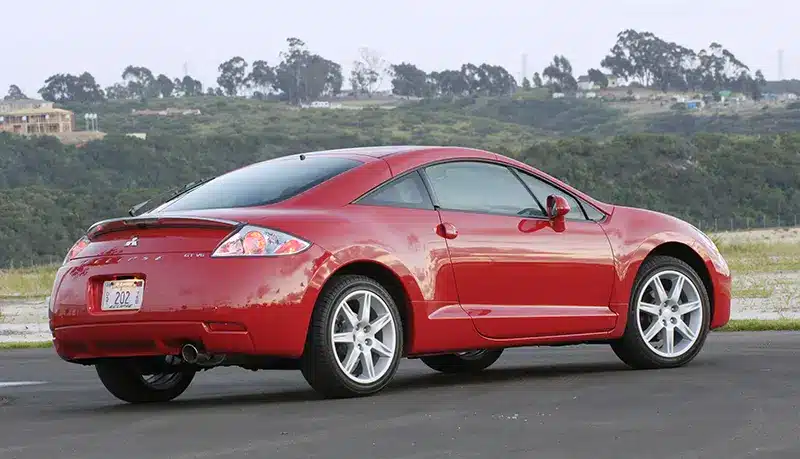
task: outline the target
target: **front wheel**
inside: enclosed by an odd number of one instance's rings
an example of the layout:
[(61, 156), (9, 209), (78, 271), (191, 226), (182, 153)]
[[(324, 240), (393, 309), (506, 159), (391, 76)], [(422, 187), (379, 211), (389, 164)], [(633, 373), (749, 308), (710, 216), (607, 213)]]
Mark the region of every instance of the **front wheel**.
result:
[(431, 369), (444, 373), (475, 373), (484, 370), (496, 362), (503, 353), (503, 349), (483, 349), (453, 354), (429, 356), (420, 358), (421, 361)]
[(96, 371), (102, 383), (110, 393), (120, 400), (134, 404), (167, 402), (181, 395), (189, 386), (193, 380), (196, 373), (195, 369), (183, 367), (170, 369), (169, 364), (159, 365), (160, 372), (144, 369), (142, 365), (138, 365), (136, 360), (121, 359), (102, 362), (95, 365)]
[(710, 321), (710, 299), (704, 284), (696, 272), (682, 260), (666, 256), (656, 256), (646, 260), (642, 265), (633, 287), (629, 307), (626, 329), (622, 338), (612, 344), (612, 349), (623, 362), (636, 369), (671, 368), (682, 366), (693, 360), (701, 350), (708, 334)]

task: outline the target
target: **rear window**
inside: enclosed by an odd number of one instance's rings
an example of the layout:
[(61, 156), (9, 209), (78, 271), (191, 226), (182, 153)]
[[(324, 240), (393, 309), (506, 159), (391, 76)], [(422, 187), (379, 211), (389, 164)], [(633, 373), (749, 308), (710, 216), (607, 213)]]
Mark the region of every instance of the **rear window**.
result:
[(210, 181), (189, 192), (160, 210), (177, 211), (258, 206), (276, 203), (293, 197), (344, 172), (364, 163), (355, 160), (344, 158), (307, 155), (303, 161), (296, 156), (271, 160), (259, 163), (225, 174)]

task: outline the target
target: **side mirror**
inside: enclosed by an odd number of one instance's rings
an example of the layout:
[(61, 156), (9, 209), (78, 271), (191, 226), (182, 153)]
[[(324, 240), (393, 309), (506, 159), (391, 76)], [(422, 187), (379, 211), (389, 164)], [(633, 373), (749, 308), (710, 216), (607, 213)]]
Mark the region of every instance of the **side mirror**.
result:
[(569, 213), (571, 209), (569, 204), (564, 197), (557, 195), (550, 195), (547, 199), (547, 209), (548, 217), (554, 230), (557, 232), (562, 232), (565, 228), (565, 215)]
[(547, 199), (547, 207), (548, 217), (552, 220), (561, 219), (570, 212), (571, 208), (569, 204), (565, 198), (561, 196), (557, 195), (550, 195)]

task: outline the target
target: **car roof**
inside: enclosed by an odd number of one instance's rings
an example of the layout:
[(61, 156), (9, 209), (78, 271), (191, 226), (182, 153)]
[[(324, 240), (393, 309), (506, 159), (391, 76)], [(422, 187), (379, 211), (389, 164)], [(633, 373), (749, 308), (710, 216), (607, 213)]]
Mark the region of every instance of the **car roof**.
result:
[(392, 146), (375, 146), (359, 147), (336, 149), (324, 150), (302, 153), (306, 155), (324, 155), (328, 154), (345, 155), (357, 155), (366, 156), (374, 158), (385, 158), (393, 155), (424, 150), (430, 150), (446, 148), (462, 150), (467, 149), (463, 147), (426, 146), (420, 145), (394, 145)]

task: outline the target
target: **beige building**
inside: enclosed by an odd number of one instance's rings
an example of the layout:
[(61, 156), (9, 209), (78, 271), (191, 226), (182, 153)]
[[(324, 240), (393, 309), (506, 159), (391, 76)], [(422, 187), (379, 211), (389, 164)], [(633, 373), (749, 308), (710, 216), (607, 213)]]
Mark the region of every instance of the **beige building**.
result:
[(75, 117), (73, 112), (62, 109), (54, 108), (52, 102), (28, 99), (22, 100), (0, 100), (0, 132), (7, 132), (32, 135), (45, 134), (57, 134), (75, 131)]

